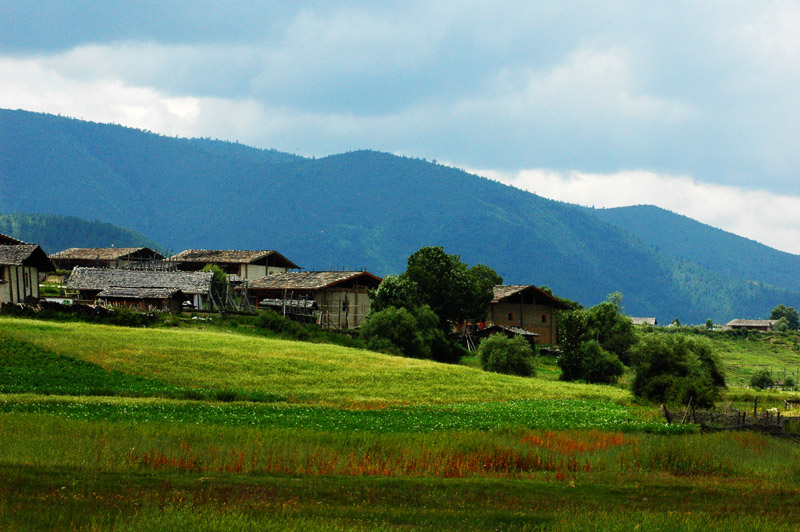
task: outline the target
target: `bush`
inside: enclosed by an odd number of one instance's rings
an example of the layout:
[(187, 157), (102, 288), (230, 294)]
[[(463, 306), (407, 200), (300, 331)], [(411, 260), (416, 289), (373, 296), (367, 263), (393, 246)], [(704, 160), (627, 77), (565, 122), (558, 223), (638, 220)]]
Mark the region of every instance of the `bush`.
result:
[(482, 341), (478, 349), (481, 366), (484, 370), (513, 375), (530, 376), (535, 374), (534, 351), (526, 340), (518, 336), (509, 338), (501, 334), (495, 334)]
[(710, 342), (702, 338), (693, 338), (683, 334), (650, 334), (643, 337), (633, 351), (633, 366), (636, 373), (632, 387), (633, 394), (655, 402), (686, 404), (692, 398), (696, 406), (709, 407), (719, 398), (721, 389), (725, 387), (725, 379), (720, 362), (713, 353)]
[(750, 382), (750, 386), (754, 388), (763, 389), (769, 388), (773, 387), (775, 383), (773, 378), (769, 370), (765, 369), (762, 369), (755, 372), (751, 377)]
[(787, 376), (784, 380), (782, 385), (782, 389), (787, 390), (793, 390), (796, 386), (796, 384), (794, 378), (790, 376)]
[(590, 383), (594, 383), (609, 384), (614, 382), (624, 373), (624, 367), (618, 356), (603, 349), (597, 341), (592, 340), (581, 345), (579, 349), (579, 355), (582, 361), (582, 379)]
[(365, 343), (368, 349), (391, 354), (399, 354), (414, 358), (430, 358), (431, 353), (430, 348), (424, 341), (420, 332), (419, 323), (413, 314), (404, 308), (389, 307), (383, 310), (371, 313), (362, 326), (359, 331), (360, 336)]
[(591, 320), (588, 311), (578, 310), (562, 314), (559, 323), (559, 330), (562, 346), (562, 353), (557, 362), (562, 372), (560, 379), (566, 381), (572, 381), (581, 380), (593, 383), (612, 383), (623, 373), (624, 369), (622, 363), (617, 355), (604, 349), (598, 341), (592, 339), (592, 329), (588, 326)]

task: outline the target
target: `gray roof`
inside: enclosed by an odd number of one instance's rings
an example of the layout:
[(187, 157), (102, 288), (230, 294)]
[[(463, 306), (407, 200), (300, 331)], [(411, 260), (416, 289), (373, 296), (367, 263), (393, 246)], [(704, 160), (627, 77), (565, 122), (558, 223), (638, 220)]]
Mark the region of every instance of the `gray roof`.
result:
[(634, 325), (644, 325), (657, 326), (657, 319), (653, 317), (628, 317)]
[(110, 288), (166, 288), (179, 289), (186, 294), (208, 294), (212, 283), (213, 273), (209, 271), (205, 272), (131, 270), (77, 267), (73, 271), (65, 285), (67, 289), (76, 290), (104, 290)]
[(333, 286), (346, 281), (357, 279), (365, 286), (376, 286), (381, 282), (380, 278), (370, 273), (361, 271), (333, 271), (317, 272), (310, 271), (306, 272), (289, 272), (273, 274), (250, 282), (248, 289), (283, 290), (317, 290)]
[(229, 264), (252, 264), (271, 257), (284, 266), (291, 269), (299, 269), (300, 267), (275, 250), (217, 250), (189, 249), (172, 256), (169, 260), (177, 262), (198, 263)]
[(738, 319), (734, 319), (727, 323), (727, 326), (732, 327), (765, 327), (769, 328), (773, 327), (778, 320), (756, 320)]
[(553, 296), (533, 285), (495, 285), (493, 288), (493, 298), (491, 303), (499, 303), (506, 299), (519, 294), (527, 293), (533, 295), (538, 303), (548, 303), (556, 308), (565, 309), (569, 307)]
[(10, 236), (0, 233), (0, 244), (13, 245), (25, 244), (26, 243), (22, 241)]
[(110, 248), (71, 248), (54, 253), (50, 257), (51, 259), (66, 260), (86, 260), (90, 261), (97, 260), (104, 260), (106, 261), (124, 259), (131, 255), (135, 255), (151, 257), (158, 259), (164, 259), (163, 255), (147, 247), (112, 247)]
[(140, 288), (118, 287), (112, 287), (102, 290), (97, 296), (98, 298), (121, 299), (169, 299), (182, 294), (182, 290), (175, 288)]
[(10, 245), (0, 245), (0, 265), (11, 266), (30, 266), (38, 268), (41, 271), (53, 271), (55, 268), (44, 252), (41, 247), (35, 244), (14, 244)]

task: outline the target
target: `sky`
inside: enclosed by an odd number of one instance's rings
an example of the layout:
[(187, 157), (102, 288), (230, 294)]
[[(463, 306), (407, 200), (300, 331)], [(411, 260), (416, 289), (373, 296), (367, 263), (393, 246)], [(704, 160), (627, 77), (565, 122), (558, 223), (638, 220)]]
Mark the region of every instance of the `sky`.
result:
[(125, 125), (170, 135), (236, 140), (249, 145), (317, 157), (359, 149), (373, 149), (452, 165), (550, 198), (595, 207), (653, 204), (791, 253), (800, 254), (800, 150), (796, 145), (800, 135), (800, 1), (469, 1), (340, 1), (336, 2), (170, 1), (4, 1), (0, 2), (0, 106)]

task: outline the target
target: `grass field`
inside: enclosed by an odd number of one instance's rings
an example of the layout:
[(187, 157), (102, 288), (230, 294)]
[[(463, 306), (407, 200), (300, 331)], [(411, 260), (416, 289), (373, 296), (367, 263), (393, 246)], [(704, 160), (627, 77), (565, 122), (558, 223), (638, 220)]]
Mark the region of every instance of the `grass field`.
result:
[[(534, 379), (486, 373), (472, 367), (445, 365), (382, 355), (345, 347), (280, 340), (209, 329), (144, 329), (0, 318), (0, 530), (228, 531), (283, 530), (696, 530), (700, 531), (795, 530), (800, 516), (800, 446), (792, 441), (750, 433), (698, 434), (693, 427), (665, 426), (655, 406), (637, 404), (624, 388), (558, 383), (552, 362)], [(773, 349), (760, 344), (751, 351), (740, 349), (739, 360), (763, 360)], [(793, 343), (777, 345), (778, 357), (789, 356)]]

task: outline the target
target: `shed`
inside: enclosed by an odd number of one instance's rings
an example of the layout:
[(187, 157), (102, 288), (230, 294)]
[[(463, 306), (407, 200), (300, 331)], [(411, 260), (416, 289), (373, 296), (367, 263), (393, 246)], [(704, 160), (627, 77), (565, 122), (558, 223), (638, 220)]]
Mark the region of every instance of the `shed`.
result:
[(495, 334), (503, 334), (508, 337), (511, 338), (518, 336), (523, 337), (534, 349), (536, 340), (540, 335), (518, 327), (508, 327), (496, 325), (492, 326), (483, 328), (475, 332), (474, 335), (479, 338), (486, 338)]
[(288, 272), (271, 275), (251, 282), (248, 289), (251, 297), (256, 297), (261, 308), (272, 308), (288, 316), (298, 317), (311, 314), (321, 327), (339, 329), (351, 329), (359, 327), (369, 313), (371, 302), (366, 290), (378, 287), (382, 279), (366, 271), (312, 271), (310, 272)]
[(46, 272), (55, 270), (54, 266), (40, 246), (33, 244), (0, 244), (0, 303), (25, 303), (32, 299), (37, 301), (39, 297), (39, 284)]
[(239, 281), (244, 280), (248, 281), (257, 279), (277, 273), (284, 273), (294, 269), (302, 269), (297, 265), (275, 250), (216, 250), (191, 249), (180, 252), (169, 259), (177, 265), (179, 269), (189, 271), (199, 271), (209, 264), (218, 265), (225, 273), (237, 277)]
[(96, 301), (112, 306), (133, 308), (146, 311), (158, 310), (172, 312), (179, 312), (186, 297), (179, 288), (141, 288), (109, 287), (98, 293), (96, 297)]
[(568, 309), (567, 305), (538, 287), (531, 285), (496, 285), (493, 289), (493, 297), (487, 313), (486, 326), (490, 327), (496, 325), (507, 327), (516, 327), (539, 335), (540, 342), (546, 344), (557, 344), (557, 336), (555, 314), (557, 310)]
[(132, 270), (78, 267), (73, 270), (65, 286), (69, 290), (75, 290), (79, 292), (81, 300), (96, 300), (101, 292), (112, 288), (117, 289), (176, 289), (181, 291), (192, 303), (197, 308), (205, 308), (210, 304), (213, 276), (212, 272), (155, 271), (145, 270)]

